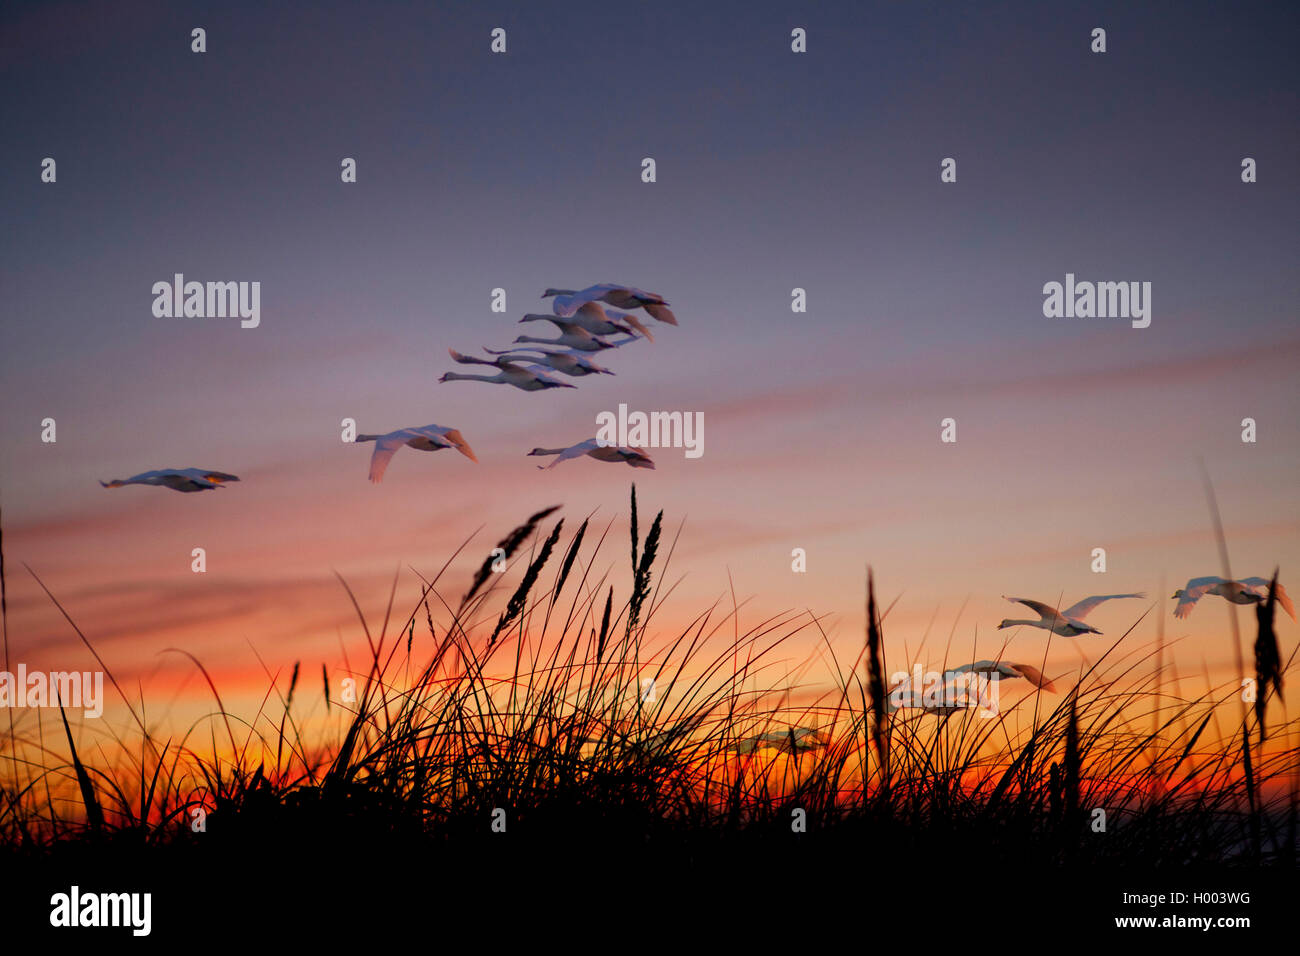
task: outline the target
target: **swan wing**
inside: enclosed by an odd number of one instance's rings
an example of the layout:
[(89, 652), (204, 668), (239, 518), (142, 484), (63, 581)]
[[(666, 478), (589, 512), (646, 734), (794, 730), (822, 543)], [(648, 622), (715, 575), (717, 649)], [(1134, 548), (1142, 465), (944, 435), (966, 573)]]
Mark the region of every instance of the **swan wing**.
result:
[[(1240, 583), (1262, 599), (1267, 599), (1270, 584), (1269, 580), (1258, 577), (1243, 578)], [(1277, 600), (1289, 616), (1294, 620), (1296, 616), (1292, 601), (1281, 584), (1276, 585)]]
[(1004, 596), (1005, 599), (1015, 603), (1020, 603), (1030, 608), (1039, 614), (1045, 620), (1054, 620), (1060, 618), (1062, 615), (1057, 609), (1043, 603), (1031, 599), (1027, 599)]
[(1132, 598), (1146, 598), (1145, 592), (1090, 596), (1078, 602), (1063, 612), (1064, 617), (1081, 620), (1093, 609), (1100, 604), (1113, 599)]
[(406, 429), (402, 429), (380, 437), (376, 441), (370, 464), (369, 478), (371, 482), (377, 483), (381, 481), (390, 461), (399, 449), (404, 446), (411, 437), (415, 437), (415, 431)]
[(1215, 576), (1209, 576), (1195, 579), (1190, 579), (1182, 590), (1179, 602), (1174, 611), (1174, 616), (1179, 619), (1186, 618), (1200, 598), (1225, 582), (1222, 578)]
[(643, 336), (650, 342), (654, 341), (653, 335), (649, 330), (635, 315), (625, 312), (616, 313), (617, 320), (624, 322)]
[(593, 438), (569, 447), (562, 451), (546, 468), (552, 468), (561, 462), (578, 458), (585, 455), (599, 447), (597, 439)]
[(1022, 677), (1038, 688), (1050, 691), (1055, 689), (1051, 681), (1046, 678), (1041, 671), (1032, 665), (1020, 663), (1014, 664), (1004, 664), (1003, 667), (1011, 669), (1013, 673), (1005, 676), (1011, 676)]
[(194, 476), (212, 483), (239, 481), (240, 479), (235, 475), (214, 470), (202, 469), (190, 469), (188, 473)]
[(600, 298), (603, 293), (590, 288), (566, 295), (557, 295), (553, 301), (553, 310), (555, 315), (565, 317), (573, 315), (582, 305)]
[(679, 324), (673, 312), (666, 305), (655, 304), (651, 303), (643, 306), (646, 312), (653, 318), (660, 322), (676, 326)]
[[(451, 443), (454, 448), (471, 460), (477, 463), (477, 459), (472, 449), (457, 428), (441, 428), (440, 433), (442, 438)], [(439, 428), (439, 426), (430, 426), (434, 428)]]

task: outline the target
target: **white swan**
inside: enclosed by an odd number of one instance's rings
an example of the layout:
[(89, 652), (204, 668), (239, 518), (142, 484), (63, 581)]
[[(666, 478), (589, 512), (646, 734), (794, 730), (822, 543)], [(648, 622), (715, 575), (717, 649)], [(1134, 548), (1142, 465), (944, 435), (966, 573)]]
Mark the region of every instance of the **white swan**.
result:
[(382, 435), (362, 434), (356, 436), (356, 443), (375, 441), (376, 445), (371, 458), (369, 477), (372, 482), (380, 483), (390, 461), (399, 449), (406, 446), (423, 451), (435, 451), (445, 448), (455, 448), (474, 462), (478, 460), (458, 429), (433, 425), (400, 429)]
[(108, 482), (100, 481), (101, 486), (107, 488), (117, 488), (132, 484), (164, 486), (181, 492), (197, 492), (221, 487), (224, 482), (235, 482), (240, 480), (237, 476), (212, 470), (192, 468), (188, 469), (165, 469), (145, 472), (123, 480), (116, 479)]
[(753, 753), (763, 747), (774, 747), (784, 753), (793, 753), (825, 747), (829, 742), (827, 737), (820, 731), (813, 728), (792, 727), (785, 731), (775, 731), (739, 740), (732, 746), (739, 755)]
[[(550, 351), (539, 348), (524, 348), (516, 350), (496, 350), (485, 347), (485, 351), (507, 362), (538, 362), (566, 375), (578, 377), (594, 374), (607, 374), (611, 375), (615, 373), (595, 363), (579, 352), (571, 351)], [(536, 353), (534, 356), (523, 353)]]
[[(956, 701), (958, 694), (956, 675), (968, 673), (988, 675), (997, 679), (1025, 679), (1034, 686), (1049, 691), (1055, 691), (1054, 685), (1033, 665), (1000, 661), (983, 660), (949, 669), (943, 673), (942, 701)], [(924, 703), (924, 691), (915, 689), (910, 675), (889, 688), (886, 703), (886, 711), (893, 712), (900, 709), (921, 709), (928, 713), (949, 714), (968, 709), (974, 705), (967, 702), (959, 703)], [(963, 687), (960, 700), (969, 701), (973, 690)], [(914, 702), (910, 703), (897, 703), (900, 699)], [(919, 699), (923, 702), (915, 703)]]
[(575, 388), (576, 386), (561, 382), (551, 377), (545, 369), (535, 365), (522, 365), (511, 362), (499, 362), (463, 355), (454, 350), (448, 349), (451, 356), (457, 363), (494, 365), (499, 368), (498, 374), (490, 376), (448, 372), (439, 377), (439, 382), (458, 381), (480, 381), (499, 384), (507, 384), (526, 391), (535, 391), (553, 388)]
[(666, 324), (677, 325), (677, 320), (662, 296), (632, 287), (613, 284), (598, 284), (583, 290), (560, 289), (550, 288), (543, 293), (543, 297), (556, 297), (553, 307), (556, 314), (564, 316), (571, 315), (585, 302), (601, 301), (620, 309), (642, 308), (655, 319)]
[(1049, 691), (1055, 691), (1054, 685), (1033, 665), (1000, 661), (983, 660), (955, 668), (954, 673), (971, 673), (991, 675), (996, 673), (1000, 679), (1025, 679), (1034, 686)]
[(1111, 599), (1130, 598), (1143, 598), (1147, 595), (1143, 592), (1135, 593), (1092, 596), (1084, 599), (1068, 608), (1063, 612), (1043, 603), (1028, 599), (1003, 597), (1007, 600), (1025, 605), (1038, 613), (1040, 617), (1038, 621), (1005, 619), (998, 625), (999, 629), (1022, 625), (1042, 628), (1062, 636), (1075, 636), (1086, 633), (1103, 634), (1100, 630), (1083, 623), (1082, 619), (1096, 606)]
[(578, 458), (585, 455), (600, 461), (611, 462), (624, 462), (633, 467), (655, 469), (655, 464), (643, 450), (631, 447), (601, 445), (596, 437), (566, 448), (550, 449), (534, 448), (527, 456), (559, 456), (547, 466), (537, 466), (544, 470), (552, 468), (564, 461)]
[(559, 329), (561, 333), (557, 339), (549, 339), (520, 335), (514, 341), (518, 343), (534, 343), (568, 347), (579, 351), (594, 352), (615, 347), (614, 343), (600, 336), (595, 335), (573, 322), (541, 314), (526, 316), (522, 321), (530, 321), (538, 319), (545, 319), (554, 323)]
[[(576, 325), (595, 335), (612, 335), (617, 334), (640, 335), (653, 343), (653, 336), (643, 323), (630, 313), (606, 310), (599, 304), (594, 302), (587, 302), (578, 307), (571, 315), (562, 319), (571, 325)], [(562, 320), (552, 315), (533, 313), (528, 313), (519, 321), (524, 322), (541, 320), (550, 321), (563, 328)]]
[[(1245, 578), (1238, 581), (1224, 579), (1215, 575), (1189, 580), (1184, 588), (1177, 590), (1172, 597), (1180, 601), (1174, 611), (1175, 618), (1183, 619), (1189, 615), (1199, 599), (1206, 594), (1218, 595), (1235, 604), (1248, 604), (1261, 603), (1267, 600), (1270, 581), (1260, 577)], [(1279, 582), (1277, 586), (1277, 599), (1291, 619), (1296, 620), (1294, 606), (1289, 596)]]

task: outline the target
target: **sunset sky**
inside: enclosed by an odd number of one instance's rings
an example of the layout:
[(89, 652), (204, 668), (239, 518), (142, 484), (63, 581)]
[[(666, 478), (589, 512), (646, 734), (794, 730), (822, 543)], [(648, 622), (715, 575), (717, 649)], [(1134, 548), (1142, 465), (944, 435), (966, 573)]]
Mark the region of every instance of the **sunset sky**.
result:
[[(82, 2), (1, 10), (0, 285), (0, 479), (11, 661), (38, 668), (90, 668), (91, 658), (23, 565), (39, 574), (123, 683), (201, 689), (171, 646), (195, 653), (236, 696), (266, 687), (251, 645), (272, 668), (335, 663), (363, 638), (336, 570), (377, 622), (400, 570), (396, 613), (407, 616), (419, 583), (479, 527), (446, 590), (456, 597), (493, 543), (533, 511), (558, 503), (571, 529), (592, 511), (615, 529), (597, 564), (627, 597), (627, 490), (636, 481), (644, 529), (660, 507), (670, 532), (686, 521), (667, 579), (686, 578), (660, 614), (671, 630), (735, 588), (745, 623), (791, 608), (829, 615), (829, 636), (850, 660), (861, 642), (865, 569), (871, 563), (889, 616), (890, 660), (902, 669), (933, 618), (933, 664), (963, 603), (957, 633), (995, 657), (1008, 594), (1068, 605), (1089, 594), (1147, 590), (1151, 601), (1105, 604), (1088, 619), (1112, 638), (1190, 577), (1222, 573), (1201, 481), (1202, 459), (1218, 494), (1236, 577), (1273, 572), (1300, 597), (1300, 361), (1297, 10), (1286, 5), (714, 3), (671, 10), (656, 4), (370, 4), (364, 8)], [(507, 347), (524, 312), (550, 311), (543, 289), (623, 282), (665, 295), (681, 325), (650, 324), (656, 338), (594, 357), (616, 372), (548, 393), (438, 379), (457, 351)], [(526, 452), (592, 438), (598, 412), (628, 408), (704, 413), (704, 456), (654, 448), (655, 472), (581, 459), (541, 473)], [(260, 281), (262, 320), (154, 318), (150, 288), (179, 272), (196, 281)], [(1153, 320), (1044, 318), (1042, 285), (1070, 274), (1091, 281), (1150, 281)], [(340, 441), (343, 417), (370, 433), (434, 422), (459, 428), (480, 458), (400, 451), (379, 486), (366, 481), (370, 448)], [(1188, 620), (1165, 622), (1181, 670), (1228, 672), (1227, 604), (1207, 597)], [(205, 467), (239, 474), (240, 484), (194, 495), (138, 486), (106, 491), (97, 482), (163, 467)], [(1042, 656), (1044, 632), (1018, 632), (1006, 656)], [(1279, 614), (1284, 659), (1300, 630)], [(489, 53), (492, 28), (507, 30), (508, 54)], [(357, 159), (358, 183), (339, 182), (342, 158)], [(790, 52), (792, 28), (807, 29), (808, 53)], [(207, 29), (207, 53), (189, 52), (193, 27)], [(1089, 33), (1105, 27), (1109, 51), (1090, 53)], [(940, 420), (956, 419), (958, 442), (940, 443)], [(1079, 660), (1054, 637), (1056, 670)], [(792, 288), (807, 289), (808, 312), (791, 313)], [(192, 548), (206, 548), (208, 572), (190, 572)], [(957, 183), (939, 182), (944, 157), (957, 159)], [(1241, 182), (1242, 158), (1258, 161), (1258, 183)], [(1107, 549), (1108, 573), (1089, 571), (1095, 547)], [(807, 573), (791, 572), (791, 549), (807, 549)], [(57, 160), (57, 183), (40, 182), (43, 158)], [(507, 290), (508, 312), (489, 311), (495, 287)], [(656, 159), (657, 183), (641, 182), (642, 158)], [(57, 443), (41, 443), (44, 418), (57, 420)], [(1257, 421), (1258, 442), (1240, 440), (1245, 417)], [(786, 653), (793, 663), (814, 650), (811, 638)], [(1131, 638), (1154, 640), (1155, 614)]]

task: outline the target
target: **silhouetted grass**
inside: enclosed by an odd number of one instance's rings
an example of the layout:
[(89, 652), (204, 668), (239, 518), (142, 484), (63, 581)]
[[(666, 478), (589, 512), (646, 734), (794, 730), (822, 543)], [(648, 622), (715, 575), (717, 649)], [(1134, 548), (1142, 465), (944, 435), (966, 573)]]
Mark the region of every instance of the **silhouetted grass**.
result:
[[(158, 740), (129, 703), (136, 731), (79, 749), (65, 720), (68, 754), (46, 743), (38, 712), (7, 736), (9, 778), (0, 791), (0, 849), (37, 855), (88, 842), (134, 852), (225, 847), (236, 853), (352, 844), (400, 851), (482, 845), (500, 821), (523, 844), (573, 845), (575, 835), (617, 846), (701, 844), (743, 838), (761, 842), (789, 836), (795, 809), (806, 813), (808, 841), (829, 859), (852, 847), (876, 853), (942, 853), (957, 839), (988, 862), (1272, 865), (1294, 862), (1296, 722), (1277, 722), (1264, 747), (1264, 705), (1254, 711), (1255, 729), (1236, 719), (1233, 683), (1187, 699), (1163, 692), (1165, 647), (1137, 648), (1121, 636), (1055, 700), (1041, 690), (988, 719), (971, 710), (938, 715), (885, 709), (885, 619), (868, 576), (866, 638), (857, 661), (842, 665), (818, 618), (808, 612), (782, 613), (742, 629), (736, 609), (705, 608), (681, 631), (655, 631), (662, 511), (639, 543), (633, 510), (631, 585), (618, 600), (619, 582), (594, 567), (609, 527), (585, 554), (589, 518), (570, 539), (549, 589), (541, 577), (560, 545), (562, 520), (545, 533), (512, 588), (487, 558), (454, 608), (439, 584), (451, 561), (427, 581), (407, 618), (373, 630), (354, 601), (370, 658), (347, 674), (356, 681), (356, 700), (343, 700), (323, 663), (324, 700), (305, 705), (296, 661), (284, 696), (268, 670), (280, 717), (244, 719), (228, 712), (210, 679), (215, 710), (177, 739)], [(807, 705), (792, 704), (792, 685), (775, 678), (787, 641), (812, 633), (835, 686)], [(1283, 675), (1295, 661), (1273, 660), (1272, 600), (1259, 609), (1259, 698), (1280, 697)], [(520, 554), (555, 508), (537, 513), (500, 542), (497, 557)]]

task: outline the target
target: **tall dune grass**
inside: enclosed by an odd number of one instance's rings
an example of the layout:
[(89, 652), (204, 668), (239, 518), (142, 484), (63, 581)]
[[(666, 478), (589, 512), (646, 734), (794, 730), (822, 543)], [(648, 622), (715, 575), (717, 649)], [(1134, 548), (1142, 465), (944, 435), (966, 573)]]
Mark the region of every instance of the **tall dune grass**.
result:
[[(553, 509), (538, 512), (500, 541), (459, 599), (445, 592), (444, 577), (464, 546), (420, 586), (420, 597), (404, 617), (393, 618), (393, 598), (376, 628), (351, 595), (368, 656), (361, 668), (322, 667), (322, 693), (307, 688), (296, 661), (286, 683), (273, 673), (259, 714), (231, 714), (198, 660), (213, 697), (213, 712), (177, 737), (161, 738), (123, 695), (135, 723), (87, 747), (87, 734), (54, 734), (38, 712), (8, 723), (0, 767), (0, 849), (39, 855), (63, 845), (177, 849), (197, 845), (303, 844), (350, 835), (384, 846), (444, 846), (484, 839), (501, 819), (509, 832), (540, 841), (574, 834), (684, 842), (791, 833), (795, 810), (803, 810), (809, 834), (864, 841), (877, 851), (937, 852), (957, 841), (991, 859), (1029, 859), (1041, 862), (1294, 865), (1298, 725), (1284, 716), (1264, 731), (1265, 703), (1281, 712), (1281, 688), (1296, 659), (1261, 661), (1263, 704), (1243, 717), (1235, 683), (1185, 698), (1171, 691), (1164, 640), (1143, 649), (1126, 632), (1057, 695), (1036, 691), (990, 719), (973, 710), (944, 715), (885, 710), (888, 608), (882, 614), (868, 576), (866, 637), (847, 660), (811, 612), (788, 612), (742, 626), (739, 606), (709, 606), (678, 632), (658, 628), (656, 615), (675, 590), (664, 578), (677, 539), (664, 546), (661, 512), (641, 540), (633, 488), (630, 580), (596, 567), (613, 523), (597, 530), (589, 516), (567, 540)], [(830, 679), (811, 703), (793, 704), (792, 684), (778, 680), (793, 638), (812, 638)], [(1259, 611), (1260, 647), (1273, 648), (1271, 600)], [(345, 676), (355, 682), (355, 700), (339, 695)]]

